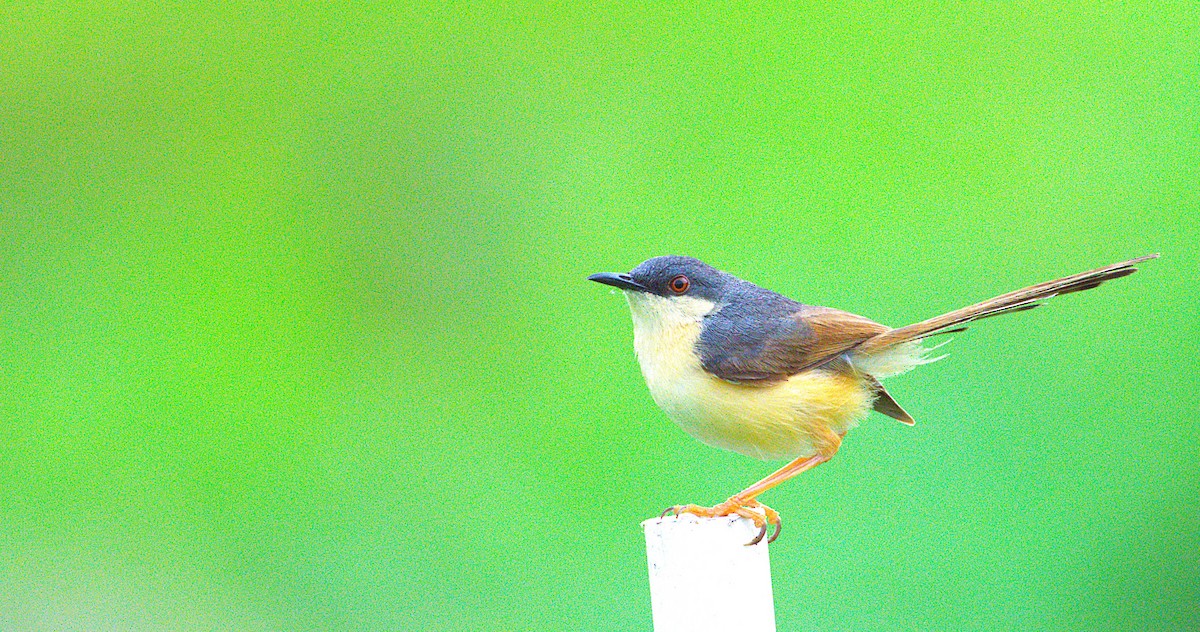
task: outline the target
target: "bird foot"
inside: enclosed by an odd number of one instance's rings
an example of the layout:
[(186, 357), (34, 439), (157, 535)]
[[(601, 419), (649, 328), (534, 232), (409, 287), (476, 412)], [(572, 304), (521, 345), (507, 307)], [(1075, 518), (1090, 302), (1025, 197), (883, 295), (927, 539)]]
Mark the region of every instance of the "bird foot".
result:
[(746, 544), (748, 546), (760, 543), (766, 535), (769, 526), (774, 526), (774, 532), (767, 541), (768, 544), (775, 541), (781, 530), (781, 519), (779, 513), (753, 499), (746, 499), (735, 496), (724, 502), (712, 507), (705, 507), (693, 504), (672, 506), (663, 511), (660, 517), (664, 517), (671, 513), (677, 516), (688, 513), (701, 517), (711, 518), (735, 515), (751, 520), (760, 530), (756, 537)]

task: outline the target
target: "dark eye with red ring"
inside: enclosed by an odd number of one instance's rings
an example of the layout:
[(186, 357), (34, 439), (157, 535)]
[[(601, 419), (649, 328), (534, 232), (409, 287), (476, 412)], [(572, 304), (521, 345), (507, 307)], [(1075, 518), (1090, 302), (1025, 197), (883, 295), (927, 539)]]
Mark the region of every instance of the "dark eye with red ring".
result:
[(690, 280), (684, 275), (677, 275), (669, 282), (668, 286), (671, 291), (677, 294), (684, 294), (690, 287)]

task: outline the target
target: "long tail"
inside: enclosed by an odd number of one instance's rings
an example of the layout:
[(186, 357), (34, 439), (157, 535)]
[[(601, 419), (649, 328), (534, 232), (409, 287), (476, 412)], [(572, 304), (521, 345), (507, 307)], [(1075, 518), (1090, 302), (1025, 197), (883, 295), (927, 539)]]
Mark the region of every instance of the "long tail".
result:
[(1123, 277), (1136, 272), (1135, 264), (1158, 257), (1158, 254), (1151, 254), (1089, 271), (1034, 285), (910, 325), (890, 330), (865, 341), (856, 348), (857, 352), (868, 355), (904, 342), (920, 339), (929, 336), (965, 329), (964, 324), (987, 317), (1032, 309), (1041, 305), (1040, 301), (1056, 296), (1094, 288), (1107, 281)]

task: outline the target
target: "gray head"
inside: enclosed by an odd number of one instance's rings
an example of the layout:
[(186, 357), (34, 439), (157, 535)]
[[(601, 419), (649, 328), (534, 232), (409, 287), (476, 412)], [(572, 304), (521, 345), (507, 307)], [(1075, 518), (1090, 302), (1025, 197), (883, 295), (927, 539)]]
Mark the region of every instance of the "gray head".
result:
[(630, 293), (644, 293), (666, 298), (685, 296), (717, 303), (728, 286), (740, 282), (734, 276), (716, 269), (695, 258), (675, 255), (652, 257), (643, 262), (628, 273), (599, 273), (588, 276), (590, 280), (616, 287)]
[(664, 324), (670, 322), (695, 322), (719, 311), (730, 321), (743, 325), (771, 319), (793, 313), (803, 305), (798, 302), (712, 267), (694, 258), (682, 256), (660, 256), (645, 261), (628, 273), (600, 273), (589, 276), (590, 280), (622, 289), (631, 307), (636, 329), (640, 325)]

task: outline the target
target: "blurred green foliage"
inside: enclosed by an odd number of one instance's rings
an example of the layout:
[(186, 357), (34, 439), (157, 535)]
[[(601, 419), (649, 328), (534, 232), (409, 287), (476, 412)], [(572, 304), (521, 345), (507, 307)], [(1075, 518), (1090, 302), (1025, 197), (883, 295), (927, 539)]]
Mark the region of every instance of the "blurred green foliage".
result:
[(950, 344), (951, 358), (889, 383), (919, 424), (912, 430), (876, 415), (850, 435), (837, 459), (766, 496), (788, 522), (771, 555), (780, 629), (1200, 629), (1200, 421), (1195, 412), (1200, 324), (1200, 14), (1195, 3), (1072, 4), (1035, 2), (837, 8), (818, 3), (740, 6), (442, 4), (106, 3), (9, 3), (0, 28), (0, 587), (0, 629), (649, 629), (649, 605), (639, 521), (678, 501), (715, 503), (775, 467), (702, 446), (669, 424), (649, 399), (632, 354), (629, 318), (621, 297), (582, 279), (663, 253), (690, 254), (806, 302), (836, 306), (897, 326), (1027, 284), (1153, 251), (1165, 253), (1138, 275), (1032, 313), (983, 323)]

